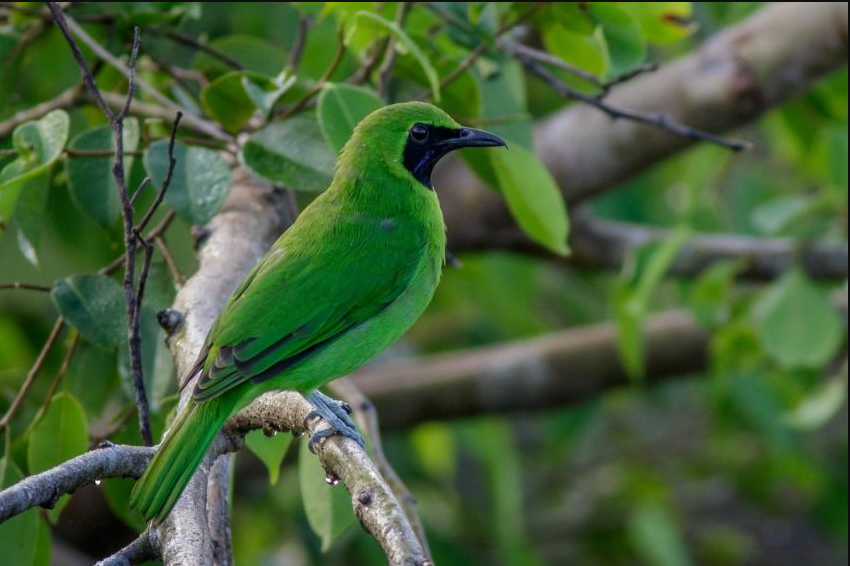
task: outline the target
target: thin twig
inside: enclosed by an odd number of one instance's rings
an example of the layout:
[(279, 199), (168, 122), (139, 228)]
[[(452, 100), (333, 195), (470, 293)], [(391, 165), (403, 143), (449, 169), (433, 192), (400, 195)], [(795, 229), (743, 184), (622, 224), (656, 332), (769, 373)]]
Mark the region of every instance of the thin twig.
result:
[(49, 388), (44, 401), (36, 413), (31, 426), (34, 426), (48, 410), (52, 401), (55, 392), (59, 384), (68, 371), (69, 367), (77, 348), (79, 341), (79, 333), (72, 329), (72, 338), (62, 362)]
[(164, 199), (166, 192), (170, 185), (176, 164), (176, 160), (174, 157), (174, 153), (177, 131), (183, 114), (178, 111), (172, 124), (172, 129), (168, 147), (168, 155), (169, 163), (166, 176), (158, 193), (155, 199), (142, 219), (134, 229), (139, 237), (141, 233), (145, 228)]
[(157, 236), (153, 240), (157, 247), (160, 251), (172, 276), (178, 287), (182, 287), (185, 283), (185, 279), (181, 273), (171, 252), (167, 244), (162, 236)]
[(654, 63), (647, 63), (639, 65), (630, 70), (607, 81), (602, 81), (594, 74), (572, 64), (557, 56), (508, 39), (503, 37), (497, 43), (501, 48), (515, 56), (520, 54), (536, 61), (557, 67), (599, 88), (602, 96), (607, 95), (612, 87), (632, 79), (641, 74), (652, 72), (658, 69), (658, 65)]
[[(394, 34), (389, 39), (384, 56), (384, 59), (379, 70), (378, 94), (383, 100), (388, 100), (389, 89), (389, 85), (393, 67), (397, 56), (396, 43), (397, 39)], [(397, 9), (395, 21), (396, 25), (403, 30), (404, 21), (409, 11), (412, 6), (412, 2), (400, 2)]]
[(4, 431), (19, 408), (31, 388), (44, 364), (48, 354), (56, 342), (60, 334), (64, 324), (64, 320), (60, 315), (57, 319), (47, 339), (29, 372), (21, 388), (9, 408), (0, 421), (0, 432)]
[(301, 60), (311, 24), (313, 20), (311, 16), (305, 14), (300, 18), (295, 37), (287, 59), (286, 68), (292, 72), (296, 71)]
[(580, 100), (600, 110), (613, 119), (625, 119), (636, 122), (646, 124), (695, 141), (708, 141), (737, 152), (752, 147), (750, 142), (730, 139), (681, 124), (664, 114), (647, 112), (617, 107), (607, 102), (604, 98), (583, 93), (566, 84), (532, 58), (520, 53), (515, 53), (515, 57), (522, 63), (529, 72), (539, 77), (547, 83), (559, 94), (565, 98)]
[[(147, 446), (154, 444), (150, 427), (148, 403), (144, 387), (142, 363), (141, 359), (140, 308), (141, 297), (136, 293), (135, 274), (136, 243), (139, 233), (134, 226), (134, 208), (127, 189), (124, 167), (123, 121), (129, 111), (136, 85), (135, 66), (141, 42), (139, 29), (135, 27), (131, 55), (126, 67), (95, 42), (70, 18), (66, 18), (60, 6), (54, 2), (49, 2), (48, 6), (57, 25), (65, 37), (80, 68), (84, 81), (97, 104), (109, 120), (113, 136), (115, 160), (112, 169), (120, 200), (125, 249), (123, 286), (128, 320), (128, 344), (131, 372), (138, 410), (140, 434)], [(92, 74), (69, 28), (76, 26), (75, 34), (80, 37), (104, 59), (126, 72), (129, 82), (128, 90), (123, 105), (117, 113), (113, 111), (103, 98)], [(150, 244), (146, 248), (146, 265), (149, 269)], [(140, 278), (139, 291), (143, 290), (145, 281)]]
[(44, 292), (50, 292), (52, 289), (52, 287), (43, 285), (21, 282), (13, 282), (11, 283), (6, 283), (0, 284), (0, 290), (19, 290), (17, 289), (30, 290)]
[(236, 59), (216, 48), (189, 35), (171, 30), (163, 32), (155, 28), (151, 28), (147, 30), (156, 35), (164, 36), (176, 42), (196, 49), (204, 52), (221, 61), (236, 70), (243, 70), (244, 66)]

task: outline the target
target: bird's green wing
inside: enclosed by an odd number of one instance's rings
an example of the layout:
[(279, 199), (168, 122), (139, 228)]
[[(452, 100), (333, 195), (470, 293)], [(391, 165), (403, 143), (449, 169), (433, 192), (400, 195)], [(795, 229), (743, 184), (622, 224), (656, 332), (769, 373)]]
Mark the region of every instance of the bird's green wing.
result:
[[(256, 383), (282, 374), (289, 368), (303, 361), (353, 328), (375, 316), (398, 297), (409, 284), (419, 259), (421, 247), (411, 246), (407, 238), (391, 241), (378, 235), (372, 242), (367, 225), (346, 226), (335, 226), (334, 238), (318, 249), (283, 240), (262, 260), (236, 292), (216, 323), (208, 340), (209, 349), (193, 396), (196, 401), (208, 400), (247, 382)], [(358, 238), (364, 242), (358, 253), (352, 253), (351, 238)]]

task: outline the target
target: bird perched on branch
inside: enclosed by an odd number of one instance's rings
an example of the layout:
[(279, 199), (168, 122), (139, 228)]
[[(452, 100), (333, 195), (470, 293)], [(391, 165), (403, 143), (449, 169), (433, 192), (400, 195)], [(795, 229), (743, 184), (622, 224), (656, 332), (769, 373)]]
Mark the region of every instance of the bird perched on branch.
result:
[(168, 515), (225, 421), (263, 393), (274, 390), (297, 390), (315, 407), (309, 417), (321, 417), (328, 425), (309, 440), (311, 451), (318, 440), (337, 433), (363, 444), (344, 405), (318, 392), (317, 387), (358, 368), (401, 337), (427, 307), (438, 283), (445, 256), (445, 224), (430, 178), (434, 165), (451, 150), (468, 147), (506, 146), (503, 140), (488, 132), (462, 127), (444, 112), (427, 103), (411, 102), (387, 106), (370, 114), (358, 124), (340, 155), (331, 186), (309, 205), (240, 284), (213, 325), (194, 366), (184, 382), (195, 381), (192, 397), (176, 418), (132, 494), (130, 504), (147, 519), (158, 523)]

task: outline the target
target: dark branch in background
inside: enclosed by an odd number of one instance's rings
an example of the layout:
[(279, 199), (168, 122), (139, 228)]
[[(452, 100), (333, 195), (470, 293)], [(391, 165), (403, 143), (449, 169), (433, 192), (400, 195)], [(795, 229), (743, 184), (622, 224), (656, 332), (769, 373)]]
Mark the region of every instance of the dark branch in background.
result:
[(227, 54), (196, 38), (186, 34), (170, 30), (164, 32), (155, 28), (147, 28), (146, 30), (157, 36), (163, 36), (183, 45), (192, 47), (209, 55), (217, 59), (236, 70), (244, 70), (244, 66), (239, 61)]
[(313, 21), (311, 16), (305, 14), (301, 16), (291, 48), (287, 59), (286, 68), (292, 72), (296, 71), (301, 60), (309, 32), (310, 27)]
[[(733, 260), (741, 263), (740, 276), (747, 279), (768, 280), (775, 279), (792, 266), (800, 264), (811, 277), (818, 279), (846, 279), (848, 275), (848, 242), (802, 242), (792, 238), (769, 238), (724, 234), (696, 234), (688, 239), (668, 271), (675, 275), (696, 275), (714, 263)], [(665, 240), (670, 234), (670, 230), (629, 223), (599, 220), (582, 213), (573, 215), (573, 229), (570, 240), (573, 256), (568, 260), (575, 264), (620, 269), (632, 249), (642, 245)]]
[[(841, 280), (848, 277), (848, 242), (805, 242), (790, 238), (770, 238), (722, 233), (695, 233), (690, 236), (668, 271), (672, 275), (691, 277), (698, 275), (713, 264), (723, 261), (735, 261), (740, 263), (739, 277), (752, 280), (773, 280), (795, 265), (801, 265), (812, 278)], [(633, 249), (646, 244), (661, 242), (670, 236), (670, 229), (632, 223), (597, 219), (590, 216), (587, 211), (580, 207), (571, 211), (570, 247), (573, 253), (567, 258), (557, 258), (533, 242), (518, 228), (494, 231), (486, 241), (467, 241), (454, 251), (504, 250), (539, 256), (581, 267), (601, 268), (615, 270), (620, 270)]]
[(35, 362), (29, 371), (25, 380), (12, 403), (0, 421), (0, 433), (6, 429), (25, 398), (42, 368), (49, 352), (57, 340), (64, 324), (64, 318), (58, 317), (46, 341), (37, 357)]
[[(607, 389), (630, 384), (617, 352), (615, 323), (602, 323), (563, 331), (531, 339), (384, 364), (355, 374), (352, 379), (377, 407), (384, 428), (396, 429), (424, 422), (491, 413), (532, 411), (584, 401)], [(705, 369), (708, 358), (709, 334), (694, 323), (688, 312), (675, 311), (649, 317), (646, 326), (646, 375), (654, 381), (695, 373)]]
[(158, 549), (153, 540), (150, 530), (145, 530), (139, 537), (116, 553), (109, 557), (96, 563), (95, 566), (131, 566), (144, 563), (159, 558), (159, 554)]
[[(133, 202), (128, 192), (124, 167), (123, 122), (128, 113), (134, 96), (136, 81), (135, 66), (140, 46), (140, 31), (135, 27), (132, 49), (126, 71), (129, 83), (128, 90), (123, 106), (116, 114), (103, 98), (92, 74), (69, 28), (69, 21), (65, 17), (60, 6), (51, 1), (48, 6), (57, 25), (65, 37), (80, 68), (84, 81), (97, 104), (110, 122), (115, 150), (115, 161), (112, 169), (120, 199), (125, 249), (123, 285), (128, 319), (128, 344), (130, 359), (130, 368), (136, 399), (140, 432), (144, 443), (149, 446), (154, 444), (150, 428), (148, 403), (144, 385), (141, 355), (141, 309), (146, 282), (152, 259), (153, 245), (144, 238), (141, 233), (161, 203), (170, 182), (175, 164), (173, 153), (176, 133), (182, 114), (179, 110), (174, 120), (169, 147), (169, 167), (167, 177), (153, 203), (138, 225), (134, 224), (134, 211)], [(137, 287), (135, 280), (137, 241), (146, 252)], [(120, 69), (124, 69), (123, 65), (102, 48), (96, 49), (92, 46), (93, 41), (89, 38), (87, 44), (100, 53), (101, 57)], [(88, 37), (77, 25), (76, 33), (82, 37)], [(146, 179), (141, 185), (148, 184)]]
[(547, 83), (559, 94), (565, 98), (579, 100), (603, 112), (613, 119), (624, 119), (653, 126), (694, 141), (707, 141), (727, 148), (733, 151), (739, 151), (753, 147), (750, 142), (734, 140), (693, 128), (677, 122), (668, 115), (661, 113), (654, 113), (618, 107), (611, 104), (604, 97), (586, 94), (568, 85), (533, 59), (515, 50), (514, 55), (530, 73), (535, 75)]
[[(396, 43), (396, 36), (392, 35), (388, 41), (384, 55), (384, 59), (378, 71), (379, 76), (378, 83), (378, 95), (384, 100), (388, 100), (389, 90), (389, 86), (392, 70), (397, 56)], [(412, 6), (412, 2), (400, 2), (398, 5), (395, 20), (396, 25), (401, 29), (403, 29), (405, 19)]]

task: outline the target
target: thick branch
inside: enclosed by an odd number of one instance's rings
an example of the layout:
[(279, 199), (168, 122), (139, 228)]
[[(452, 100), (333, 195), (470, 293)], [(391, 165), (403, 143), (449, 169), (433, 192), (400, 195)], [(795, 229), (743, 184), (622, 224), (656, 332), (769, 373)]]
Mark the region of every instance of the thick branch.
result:
[[(697, 53), (681, 58), (649, 75), (641, 76), (613, 89), (607, 100), (617, 106), (646, 111), (664, 112), (674, 120), (708, 132), (721, 133), (748, 123), (770, 109), (808, 89), (815, 81), (847, 64), (847, 3), (785, 3), (769, 5), (739, 25), (731, 27), (706, 43)], [(693, 141), (637, 123), (613, 120), (596, 109), (577, 103), (536, 125), (534, 143), (539, 156), (553, 174), (569, 203), (575, 203), (613, 187), (619, 182), (665, 158), (692, 145)], [(480, 249), (492, 240), (509, 239), (516, 229), (502, 198), (482, 185), (458, 160), (435, 171), (435, 180), (447, 219), (450, 250)]]
[[(538, 338), (385, 364), (354, 374), (353, 380), (378, 408), (383, 428), (400, 428), (426, 421), (497, 412), (529, 411), (583, 401), (602, 391), (629, 383), (616, 349), (616, 325), (611, 322), (567, 330)], [(689, 314), (682, 310), (652, 316), (645, 325), (647, 374), (654, 381), (685, 375), (706, 369), (709, 335), (698, 327)]]
[(108, 445), (88, 452), (42, 473), (30, 476), (0, 493), (0, 523), (13, 516), (35, 506), (52, 507), (61, 495), (71, 493), (80, 488), (105, 478), (118, 477), (139, 477), (154, 453), (154, 449), (147, 447), (116, 445)]

